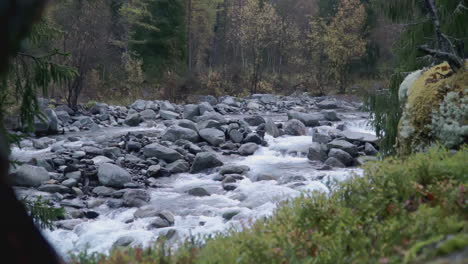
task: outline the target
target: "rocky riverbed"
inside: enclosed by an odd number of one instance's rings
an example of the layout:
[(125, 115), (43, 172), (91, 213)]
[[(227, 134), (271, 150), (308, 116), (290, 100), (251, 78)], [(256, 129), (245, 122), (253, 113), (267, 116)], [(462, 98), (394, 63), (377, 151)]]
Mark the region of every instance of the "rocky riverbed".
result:
[(63, 105), (43, 104), (48, 122), (36, 122), (37, 136), (23, 140), (20, 148), (14, 147), (11, 158), (23, 164), (11, 170), (11, 179), (19, 196), (31, 199), (41, 196), (49, 200), (52, 205), (66, 208), (66, 218), (56, 222), (57, 230), (44, 230), (45, 235), (62, 254), (86, 250), (106, 253), (114, 246), (146, 246), (159, 237), (164, 237), (175, 243), (191, 235), (205, 235), (247, 225), (260, 218), (271, 215), (278, 203), (311, 191), (329, 192), (335, 181), (342, 181), (362, 172), (357, 166), (377, 158), (376, 138), (368, 124), (368, 114), (361, 112), (362, 103), (329, 97), (291, 96), (277, 96), (265, 94), (244, 98), (203, 96), (194, 104), (178, 105), (165, 101), (137, 101), (128, 107), (107, 105), (99, 103), (86, 110), (74, 111)]

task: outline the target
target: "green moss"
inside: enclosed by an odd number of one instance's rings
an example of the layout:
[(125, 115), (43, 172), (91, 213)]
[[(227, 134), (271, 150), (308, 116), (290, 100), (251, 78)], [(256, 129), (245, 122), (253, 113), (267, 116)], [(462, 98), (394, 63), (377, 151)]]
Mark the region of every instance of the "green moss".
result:
[(196, 239), (188, 241), (175, 251), (171, 251), (161, 242), (148, 249), (125, 249), (113, 251), (109, 257), (99, 256), (89, 257), (81, 256), (84, 263), (279, 263), (318, 263), (322, 264), (349, 263), (425, 263), (436, 258), (459, 250), (465, 246), (468, 233), (468, 206), (465, 197), (468, 186), (468, 169), (465, 164), (468, 159), (468, 148), (462, 148), (458, 153), (452, 153), (440, 148), (433, 148), (429, 152), (412, 155), (404, 159), (390, 158), (380, 162), (371, 163), (365, 167), (365, 176), (343, 183), (337, 191), (328, 196), (318, 193), (308, 194), (287, 203), (278, 210), (272, 218), (258, 221), (250, 227), (241, 232), (232, 231), (205, 239), (203, 243)]
[(95, 104), (96, 106), (97, 102), (93, 100), (89, 101), (83, 106), (87, 109), (88, 109), (92, 108)]

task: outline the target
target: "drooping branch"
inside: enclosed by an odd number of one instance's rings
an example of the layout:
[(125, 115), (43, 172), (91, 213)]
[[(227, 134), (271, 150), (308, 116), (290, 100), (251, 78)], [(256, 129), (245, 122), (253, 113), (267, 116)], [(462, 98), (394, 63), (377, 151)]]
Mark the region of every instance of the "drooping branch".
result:
[(462, 60), (456, 55), (452, 53), (430, 48), (426, 45), (424, 45), (419, 47), (419, 50), (436, 58), (447, 61), (451, 67), (454, 72), (455, 72), (464, 67), (463, 60)]

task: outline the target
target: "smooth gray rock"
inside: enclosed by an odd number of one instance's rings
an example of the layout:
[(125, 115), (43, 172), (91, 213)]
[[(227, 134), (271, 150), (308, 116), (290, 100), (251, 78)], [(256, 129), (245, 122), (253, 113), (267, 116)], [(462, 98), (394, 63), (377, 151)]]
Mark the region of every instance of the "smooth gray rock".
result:
[(333, 148), (329, 151), (328, 155), (329, 157), (333, 157), (340, 161), (342, 163), (347, 166), (351, 166), (353, 163), (353, 159), (351, 155), (345, 151), (340, 149)]
[(156, 219), (152, 220), (150, 224), (148, 226), (149, 229), (158, 228), (164, 228), (169, 227), (171, 226), (169, 222), (166, 220), (159, 217), (156, 217)]
[(54, 139), (46, 137), (41, 137), (43, 138), (36, 139), (32, 139), (33, 147), (37, 149), (44, 149), (48, 147), (54, 143), (55, 141)]
[(270, 118), (266, 118), (265, 121), (265, 132), (270, 135), (274, 137), (275, 138), (280, 136), (280, 132), (278, 128), (274, 122)]
[(97, 156), (93, 158), (92, 159), (92, 160), (95, 165), (99, 165), (103, 163), (111, 163), (114, 161), (104, 156)]
[(198, 105), (192, 104), (188, 104), (184, 106), (183, 114), (183, 118), (186, 119), (193, 120), (196, 118), (194, 117), (200, 116), (200, 110)]
[(230, 210), (223, 213), (222, 216), (225, 220), (229, 221), (230, 220), (235, 216), (241, 212), (242, 211), (238, 210), (234, 209), (235, 210)]
[(155, 157), (164, 160), (168, 162), (173, 162), (180, 159), (183, 159), (183, 156), (178, 152), (170, 148), (161, 145), (157, 143), (153, 143), (149, 145), (148, 145), (143, 148), (143, 154), (148, 158)]
[(57, 134), (58, 132), (58, 126), (59, 120), (54, 110), (52, 109), (46, 109), (44, 112), (47, 117), (49, 124), (48, 132), (51, 134)]
[(123, 187), (125, 183), (127, 183), (131, 182), (131, 175), (124, 169), (116, 165), (108, 163), (104, 163), (99, 166), (98, 173), (98, 177), (99, 181), (101, 184), (106, 186), (119, 188)]
[(256, 133), (248, 133), (243, 140), (243, 143), (249, 143), (262, 144), (262, 138)]
[(358, 150), (358, 148), (354, 145), (344, 140), (333, 140), (327, 144), (327, 147), (330, 149), (334, 148), (343, 150), (347, 152), (349, 154), (354, 157), (357, 156)]
[(167, 165), (166, 168), (169, 172), (174, 173), (179, 173), (188, 172), (190, 168), (190, 167), (189, 163), (184, 160), (177, 160)]
[(316, 142), (313, 142), (309, 149), (308, 154), (307, 156), (309, 160), (316, 160), (324, 162), (327, 158), (326, 148), (321, 144)]
[(261, 124), (265, 123), (265, 119), (262, 117), (258, 115), (252, 115), (254, 116), (250, 116), (244, 117), (244, 120), (251, 126), (257, 126)]
[(177, 125), (181, 127), (190, 129), (195, 131), (198, 132), (197, 124), (194, 122), (190, 120), (186, 119), (182, 119), (177, 122)]
[(194, 142), (198, 142), (200, 138), (199, 137), (198, 133), (194, 130), (189, 128), (182, 127), (177, 125), (173, 125), (166, 129), (162, 136), (162, 140), (164, 140), (174, 142), (180, 139), (189, 140), (187, 141)]
[(209, 143), (214, 146), (218, 146), (225, 142), (226, 141), (224, 132), (221, 131), (217, 129), (211, 128), (207, 128), (199, 131), (199, 134), (201, 138), (202, 138)]
[(258, 150), (259, 146), (257, 144), (253, 143), (246, 143), (242, 145), (241, 145), (239, 149), (238, 150), (239, 154), (243, 156), (248, 156), (253, 154)]
[(76, 186), (78, 182), (76, 181), (78, 180), (72, 179), (68, 179), (64, 180), (61, 184), (65, 186), (70, 188)]
[(71, 179), (77, 180), (77, 181), (81, 179), (82, 173), (81, 171), (71, 171), (73, 172), (69, 172), (65, 173), (65, 177)]
[(139, 112), (143, 111), (144, 110), (145, 110), (147, 104), (148, 103), (144, 100), (139, 99), (134, 102), (134, 103), (130, 105), (130, 109), (131, 108)]
[(157, 115), (155, 111), (151, 109), (146, 109), (140, 112), (140, 114), (141, 118), (146, 121), (151, 120), (156, 120)]
[(127, 124), (129, 126), (138, 126), (141, 122), (140, 114), (136, 113), (132, 114), (129, 114), (125, 120), (125, 124)]
[(341, 120), (337, 115), (336, 111), (332, 110), (322, 110), (320, 113), (324, 116), (326, 120), (331, 121), (341, 121)]
[(354, 141), (365, 142), (374, 143), (378, 142), (378, 138), (375, 135), (368, 133), (357, 132), (353, 131), (346, 130), (342, 132), (342, 133), (346, 139), (347, 140), (352, 142)]
[(147, 175), (150, 177), (155, 177), (159, 176), (161, 170), (161, 166), (159, 165), (152, 165), (148, 168), (147, 173)]
[(251, 170), (250, 169), (248, 166), (244, 165), (240, 165), (228, 164), (230, 165), (225, 165), (222, 167), (221, 167), (219, 172), (221, 175), (232, 174), (244, 174)]
[(313, 136), (312, 141), (315, 142), (323, 144), (325, 144), (329, 143), (332, 139), (330, 135), (323, 133), (319, 133), (317, 132), (313, 134)]
[(294, 111), (290, 111), (287, 113), (288, 119), (289, 120), (296, 119), (300, 121), (305, 125), (309, 127), (313, 127), (318, 126), (320, 125), (320, 121), (324, 121), (326, 119), (325, 118), (322, 114), (318, 113), (303, 113)]
[(12, 180), (13, 185), (29, 187), (36, 187), (40, 186), (44, 182), (50, 180), (49, 173), (43, 167), (39, 167), (26, 164), (23, 164), (13, 171), (10, 176), (11, 182)]
[(55, 109), (56, 112), (61, 111), (67, 112), (70, 115), (74, 115), (74, 113), (75, 113), (73, 109), (72, 109), (66, 105), (58, 105)]
[(71, 118), (68, 112), (64, 111), (56, 111), (56, 114), (58, 118), (62, 123), (63, 124), (68, 124), (71, 120)]
[(98, 186), (94, 188), (93, 188), (92, 192), (97, 195), (99, 196), (108, 197), (112, 195), (115, 191), (115, 189), (109, 187), (103, 186)]
[(233, 129), (231, 130), (230, 130), (228, 134), (229, 134), (230, 139), (235, 143), (241, 143), (243, 141), (244, 137), (242, 133), (237, 129)]
[(63, 194), (72, 192), (71, 191), (71, 189), (65, 186), (57, 184), (44, 184), (38, 187), (38, 191), (46, 192), (51, 193), (61, 193)]
[(161, 118), (167, 120), (173, 120), (178, 118), (179, 116), (179, 114), (171, 111), (161, 110), (159, 113)]
[(326, 165), (333, 167), (340, 168), (345, 168), (346, 166), (341, 162), (337, 159), (333, 157), (329, 157), (325, 162), (325, 166)]
[(188, 189), (188, 194), (192, 195), (193, 196), (201, 197), (206, 196), (210, 196), (210, 193), (205, 189), (201, 187), (196, 187), (189, 190)]
[(218, 122), (222, 124), (226, 124), (227, 122), (227, 121), (224, 117), (224, 116), (218, 113), (214, 112), (205, 112), (204, 114), (196, 118), (196, 122), (199, 123), (199, 122), (209, 120), (213, 120)]
[(60, 228), (67, 230), (73, 230), (75, 227), (83, 222), (83, 220), (79, 219), (68, 219), (66, 220), (61, 220), (56, 222), (57, 227)]
[(125, 206), (130, 207), (140, 207), (147, 204), (150, 200), (150, 196), (148, 192), (144, 190), (140, 189), (132, 189), (126, 191), (123, 196), (123, 201)]
[(199, 104), (199, 107), (200, 115), (202, 115), (207, 112), (213, 112), (215, 111), (211, 104), (207, 102), (203, 102)]
[(368, 155), (373, 156), (378, 154), (378, 152), (375, 147), (371, 144), (367, 142), (366, 141), (364, 151), (366, 155)]
[(307, 134), (307, 130), (304, 124), (300, 121), (295, 119), (291, 119), (285, 123), (284, 131), (286, 135), (297, 136), (303, 136)]
[(207, 95), (203, 96), (199, 96), (198, 101), (202, 103), (202, 102), (206, 102), (210, 104), (211, 105), (216, 105), (218, 102), (217, 98), (211, 95)]
[(151, 205), (149, 205), (141, 207), (134, 212), (134, 217), (137, 218), (145, 218), (158, 216), (159, 212), (158, 211), (155, 207)]
[(328, 99), (326, 99), (316, 104), (320, 109), (334, 109), (338, 108), (338, 104), (337, 104), (336, 100)]
[(215, 153), (207, 152), (202, 152), (196, 154), (195, 158), (190, 170), (191, 173), (198, 173), (206, 169), (208, 169), (218, 167), (223, 165), (223, 162), (219, 160), (216, 154)]
[(123, 237), (119, 237), (113, 244), (112, 247), (114, 248), (123, 247), (127, 247), (131, 245), (131, 243), (133, 243), (135, 239), (133, 237), (129, 236), (121, 236)]

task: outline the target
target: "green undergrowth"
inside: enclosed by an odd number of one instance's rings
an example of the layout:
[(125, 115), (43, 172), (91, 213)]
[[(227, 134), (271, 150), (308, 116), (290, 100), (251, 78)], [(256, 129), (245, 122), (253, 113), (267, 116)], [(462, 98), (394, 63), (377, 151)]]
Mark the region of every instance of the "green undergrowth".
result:
[[(206, 239), (205, 243), (188, 241), (176, 250), (171, 251), (160, 241), (153, 247), (145, 249), (133, 248), (122, 248), (113, 250), (109, 256), (82, 254), (73, 257), (74, 263), (268, 263), (318, 263), (322, 264), (351, 263), (433, 263), (467, 263), (468, 235), (468, 201), (467, 197), (468, 183), (468, 148), (466, 147), (455, 153), (436, 147), (425, 153), (414, 154), (404, 158), (388, 158), (383, 161), (369, 164), (365, 167), (365, 176), (342, 183), (339, 189), (329, 196), (317, 193), (305, 195), (281, 207), (272, 218), (257, 221), (253, 226), (241, 232), (229, 232)], [(447, 262), (443, 259), (465, 251), (465, 257), (458, 261), (451, 259)]]

